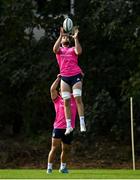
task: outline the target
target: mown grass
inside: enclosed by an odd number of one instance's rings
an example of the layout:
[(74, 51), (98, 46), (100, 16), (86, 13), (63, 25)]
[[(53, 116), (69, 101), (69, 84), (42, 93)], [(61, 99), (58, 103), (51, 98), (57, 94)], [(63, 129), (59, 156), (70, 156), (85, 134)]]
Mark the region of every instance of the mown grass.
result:
[(73, 170), (69, 170), (69, 173), (67, 174), (62, 174), (57, 171), (59, 170), (53, 170), (53, 172), (52, 174), (48, 174), (47, 175), (46, 170), (32, 169), (17, 169), (19, 170), (13, 169), (15, 170), (9, 169), (5, 169), (7, 170), (0, 170), (0, 179), (140, 179), (140, 170), (134, 170), (136, 171), (126, 169), (128, 170), (121, 169), (121, 170), (103, 169), (91, 169)]

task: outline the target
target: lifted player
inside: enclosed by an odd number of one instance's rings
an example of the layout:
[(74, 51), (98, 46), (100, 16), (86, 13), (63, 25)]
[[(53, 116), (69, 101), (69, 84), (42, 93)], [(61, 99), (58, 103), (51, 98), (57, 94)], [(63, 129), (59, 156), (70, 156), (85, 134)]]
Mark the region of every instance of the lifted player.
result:
[(54, 45), (53, 50), (56, 55), (57, 61), (59, 65), (61, 77), (61, 91), (62, 97), (64, 101), (64, 108), (67, 126), (65, 134), (69, 134), (73, 129), (71, 123), (71, 115), (70, 106), (71, 92), (72, 92), (75, 99), (78, 111), (80, 122), (80, 128), (81, 132), (85, 132), (86, 130), (84, 118), (84, 107), (82, 99), (82, 78), (83, 78), (81, 69), (78, 65), (78, 55), (82, 54), (82, 49), (78, 39), (78, 29), (76, 29), (74, 34), (72, 37), (74, 40), (75, 45), (74, 47), (70, 47), (70, 39), (68, 35), (64, 33), (63, 28), (61, 28), (60, 31), (60, 35), (55, 44)]

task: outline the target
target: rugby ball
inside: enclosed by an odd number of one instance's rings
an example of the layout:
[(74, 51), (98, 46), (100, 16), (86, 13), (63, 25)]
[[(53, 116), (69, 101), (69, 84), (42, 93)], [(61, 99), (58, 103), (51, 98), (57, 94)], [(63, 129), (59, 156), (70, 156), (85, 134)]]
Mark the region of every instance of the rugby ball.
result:
[(66, 32), (70, 32), (72, 30), (73, 26), (73, 22), (70, 18), (66, 18), (63, 23), (63, 28)]

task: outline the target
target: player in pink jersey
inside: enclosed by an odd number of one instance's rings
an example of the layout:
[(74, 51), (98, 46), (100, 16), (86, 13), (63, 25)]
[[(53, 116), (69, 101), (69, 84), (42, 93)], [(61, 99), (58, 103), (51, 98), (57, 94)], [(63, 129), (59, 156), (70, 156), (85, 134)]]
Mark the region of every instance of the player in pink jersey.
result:
[[(48, 162), (47, 173), (51, 173), (52, 172), (52, 168), (53, 160), (54, 160), (57, 149), (61, 146), (62, 150), (60, 158), (61, 159), (61, 163), (59, 171), (63, 173), (68, 173), (67, 167), (66, 166), (66, 162), (68, 154), (70, 149), (70, 145), (73, 137), (73, 132), (67, 135), (65, 135), (66, 127), (66, 123), (64, 109), (64, 102), (60, 94), (58, 93), (57, 88), (61, 79), (59, 74), (57, 78), (55, 81), (54, 81), (50, 89), (51, 94), (51, 98), (54, 104), (56, 115), (54, 123), (54, 127), (52, 135), (52, 144), (51, 149), (48, 156)], [(71, 97), (70, 104), (72, 115), (71, 121), (72, 125), (72, 128), (75, 128), (75, 122), (77, 111), (76, 102), (75, 104), (75, 100), (72, 95)]]
[(71, 123), (71, 115), (70, 106), (71, 90), (72, 92), (76, 102), (79, 116), (80, 120), (80, 128), (81, 132), (85, 132), (86, 128), (84, 118), (84, 107), (82, 99), (82, 78), (83, 78), (82, 74), (83, 74), (81, 69), (78, 64), (78, 55), (82, 54), (82, 49), (78, 39), (78, 29), (75, 30), (75, 34), (71, 37), (74, 39), (75, 45), (74, 47), (70, 47), (70, 40), (69, 35), (65, 34), (63, 30), (61, 27), (60, 31), (60, 35), (55, 44), (54, 45), (53, 50), (56, 55), (57, 61), (60, 69), (61, 79), (61, 91), (62, 97), (64, 101), (64, 108), (67, 126), (66, 132), (65, 133), (66, 135), (70, 133), (73, 129)]

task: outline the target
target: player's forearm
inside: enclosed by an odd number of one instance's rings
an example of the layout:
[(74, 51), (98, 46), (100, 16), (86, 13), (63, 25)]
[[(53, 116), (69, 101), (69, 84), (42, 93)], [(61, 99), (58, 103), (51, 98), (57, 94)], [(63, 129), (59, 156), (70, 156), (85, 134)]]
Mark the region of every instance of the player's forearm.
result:
[(54, 53), (57, 53), (59, 49), (61, 44), (62, 37), (61, 34), (54, 45), (53, 49)]
[(75, 49), (78, 55), (82, 53), (82, 48), (79, 42), (78, 38), (76, 38), (75, 41)]
[(51, 86), (51, 90), (50, 88), (51, 91), (56, 90), (59, 84), (61, 78), (59, 77), (58, 76), (56, 80), (55, 80)]

